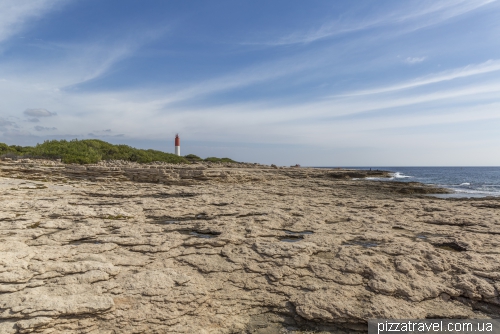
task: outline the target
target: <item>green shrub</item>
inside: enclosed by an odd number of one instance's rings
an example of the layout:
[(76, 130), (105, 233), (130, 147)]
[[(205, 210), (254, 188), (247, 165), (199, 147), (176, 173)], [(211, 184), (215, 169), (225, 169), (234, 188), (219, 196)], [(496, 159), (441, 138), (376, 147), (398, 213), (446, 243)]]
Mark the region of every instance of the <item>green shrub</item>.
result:
[(10, 147), (7, 145), (3, 143), (0, 143), (0, 154), (2, 154), (9, 153), (10, 151)]
[[(35, 158), (58, 159), (65, 163), (89, 164), (96, 163), (102, 160), (122, 160), (143, 163), (150, 163), (156, 161), (171, 163), (187, 163), (197, 161), (203, 161), (203, 159), (193, 154), (189, 154), (183, 157), (172, 154), (150, 149), (146, 150), (142, 149), (138, 149), (125, 145), (114, 145), (101, 140), (93, 139), (82, 140), (74, 139), (69, 141), (65, 140), (49, 140), (37, 145), (33, 147), (24, 147), (16, 145), (9, 146), (0, 142), (0, 155), (3, 156), (31, 157)], [(227, 158), (208, 157), (205, 161), (218, 162), (236, 162), (231, 159)]]
[(203, 159), (196, 155), (192, 154), (189, 154), (183, 157), (185, 158), (191, 162), (202, 161), (203, 161)]
[(182, 157), (172, 154), (154, 150), (146, 150), (138, 149), (125, 145), (114, 145), (97, 139), (81, 140), (74, 139), (69, 141), (65, 140), (52, 140), (39, 144), (34, 147), (8, 146), (4, 144), (0, 144), (0, 154), (12, 153), (26, 157), (35, 157), (51, 159), (60, 159), (65, 163), (89, 164), (98, 162), (102, 160), (121, 160), (132, 161), (142, 163), (149, 163), (155, 161), (174, 163), (187, 163), (188, 161)]
[(233, 163), (237, 162), (229, 158), (221, 158), (213, 157), (209, 157), (203, 160), (206, 161), (220, 163), (226, 163), (228, 162)]
[(0, 143), (0, 157), (3, 158), (10, 158), (15, 160), (19, 156), (23, 154), (23, 152), (25, 152), (27, 148), (20, 146), (14, 145), (10, 146), (5, 144), (6, 143)]

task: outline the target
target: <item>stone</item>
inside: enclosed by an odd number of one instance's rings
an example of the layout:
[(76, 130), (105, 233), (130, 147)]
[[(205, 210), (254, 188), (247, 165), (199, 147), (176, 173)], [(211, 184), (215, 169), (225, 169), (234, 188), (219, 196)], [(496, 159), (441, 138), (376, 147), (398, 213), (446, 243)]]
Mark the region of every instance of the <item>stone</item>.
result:
[(365, 332), (368, 318), (496, 318), (500, 311), (500, 199), (449, 200), (429, 197), (424, 194), (447, 191), (416, 183), (378, 182), (362, 178), (388, 176), (388, 172), (267, 166), (255, 164), (205, 163), (182, 165), (155, 163), (145, 165), (120, 161), (110, 161), (92, 165), (67, 165), (55, 161), (31, 160), (0, 161), (0, 333), (109, 333), (132, 332), (205, 333), (238, 333)]

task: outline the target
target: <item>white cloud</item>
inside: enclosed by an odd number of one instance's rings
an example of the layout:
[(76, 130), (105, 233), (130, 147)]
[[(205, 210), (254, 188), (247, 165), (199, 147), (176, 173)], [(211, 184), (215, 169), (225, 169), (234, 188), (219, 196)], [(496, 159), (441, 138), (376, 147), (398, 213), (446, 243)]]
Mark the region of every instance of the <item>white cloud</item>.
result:
[(6, 127), (15, 126), (15, 123), (11, 121), (9, 121), (3, 118), (0, 118), (0, 127)]
[(454, 17), (459, 16), (489, 4), (498, 0), (433, 0), (430, 1), (404, 2), (405, 6), (389, 12), (383, 13), (375, 13), (372, 18), (367, 18), (363, 21), (359, 21), (346, 19), (323, 23), (319, 28), (306, 31), (294, 32), (285, 36), (272, 41), (242, 43), (245, 44), (276, 45), (305, 44), (330, 37), (377, 27), (381, 27), (399, 24), (409, 24), (408, 29), (399, 31), (412, 31), (440, 23)]
[(414, 64), (424, 62), (422, 61), (426, 60), (426, 57), (407, 57), (405, 60), (406, 63), (410, 64)]
[(200, 83), (197, 83), (189, 87), (172, 92), (158, 102), (166, 104), (190, 99), (206, 95), (230, 90), (269, 81), (316, 67), (322, 62), (322, 59), (308, 60), (304, 59), (298, 60), (299, 56), (294, 58), (284, 59), (278, 62), (270, 62), (259, 66), (255, 66), (250, 68), (211, 79), (206, 80)]
[(111, 129), (107, 129), (103, 130), (93, 130), (91, 134), (90, 132), (89, 135), (95, 136), (96, 135), (107, 135), (113, 132)]
[(19, 127), (15, 122), (7, 120), (7, 119), (0, 117), (0, 132), (4, 132), (3, 133), (19, 128)]
[[(81, 133), (85, 135), (90, 132), (101, 136), (114, 134), (106, 130), (110, 128), (131, 138), (164, 139), (167, 130), (186, 132), (196, 131), (197, 135), (191, 134), (192, 138), (214, 140), (220, 137), (231, 136), (242, 141), (256, 142), (265, 141), (277, 143), (293, 143), (302, 131), (308, 131), (322, 128), (324, 122), (318, 118), (352, 115), (362, 113), (375, 113), (384, 109), (409, 106), (437, 101), (445, 101), (469, 103), (494, 98), (500, 91), (500, 83), (493, 82), (480, 85), (468, 85), (443, 89), (427, 94), (416, 93), (394, 96), (372, 95), (349, 97), (336, 97), (320, 100), (316, 99), (301, 103), (282, 103), (274, 106), (272, 101), (257, 103), (220, 104), (212, 107), (203, 107), (189, 108), (168, 106), (175, 94), (166, 99), (158, 95), (158, 91), (141, 89), (133, 91), (111, 92), (89, 92), (53, 91), (48, 95), (46, 91), (30, 90), (22, 84), (22, 96), (30, 95), (32, 101), (45, 106), (49, 109), (30, 109), (28, 115), (33, 117), (54, 114), (48, 110), (73, 110), (52, 120), (50, 125), (69, 133)], [(220, 78), (215, 80), (209, 89), (199, 85), (185, 89), (181, 99), (188, 99), (204, 94), (208, 94), (258, 80), (269, 80), (275, 76), (249, 78), (246, 82), (244, 76), (237, 75), (228, 83)], [(497, 61), (490, 61), (485, 63), (443, 73), (437, 77), (453, 77), (492, 69)], [(339, 123), (344, 124), (344, 128), (336, 129), (340, 133), (355, 126), (358, 132), (361, 123), (352, 121)], [(385, 117), (377, 117), (370, 122), (370, 126), (383, 126), (386, 121)], [(318, 138), (311, 133), (311, 140), (305, 139), (304, 143), (311, 143)], [(11, 89), (9, 83), (4, 83), (0, 88)], [(295, 130), (294, 122), (298, 123), (303, 130)], [(403, 122), (406, 116), (400, 115), (396, 117)], [(100, 131), (96, 131), (97, 123), (102, 127)], [(255, 133), (269, 132), (262, 136)], [(471, 119), (475, 117), (471, 107)], [(16, 109), (5, 105), (9, 109)]]
[(26, 109), (24, 112), (25, 115), (35, 117), (49, 117), (57, 115), (57, 113), (48, 111), (48, 110), (41, 108), (36, 108), (34, 109)]
[(341, 96), (357, 96), (390, 92), (432, 84), (456, 79), (466, 77), (498, 71), (500, 70), (500, 60), (489, 60), (480, 64), (473, 64), (460, 68), (441, 72), (421, 77), (411, 81), (399, 84), (388, 86), (381, 88), (371, 89), (351, 92), (340, 95)]
[[(323, 136), (326, 142), (339, 139), (341, 134), (354, 143), (359, 143), (367, 138), (358, 133), (394, 124), (404, 125), (409, 118), (402, 114), (393, 119), (376, 116), (372, 121), (326, 122), (317, 119), (360, 113), (374, 113), (383, 109), (407, 106), (441, 100), (469, 102), (482, 99), (487, 93), (490, 98), (500, 92), (500, 83), (473, 85), (443, 89), (427, 94), (412, 94), (387, 97), (368, 94), (362, 97), (336, 97), (326, 100), (315, 99), (300, 104), (293, 103), (274, 106), (272, 101), (257, 103), (244, 102), (232, 105), (221, 104), (208, 108), (185, 108), (170, 106), (170, 102), (192, 98), (254, 83), (266, 81), (316, 65), (298, 63), (297, 68), (290, 67), (290, 63), (270, 63), (264, 66), (247, 69), (231, 75), (217, 78), (179, 90), (179, 97), (174, 91), (166, 98), (158, 94), (158, 89), (139, 89), (130, 91), (104, 92), (77, 92), (56, 90), (51, 86), (41, 90), (36, 86), (19, 82), (13, 85), (11, 81), (0, 83), (0, 89), (12, 98), (12, 103), (24, 103), (23, 96), (29, 96), (32, 102), (47, 108), (27, 109), (26, 114), (32, 117), (48, 116), (54, 114), (51, 110), (72, 110), (51, 120), (50, 128), (42, 126), (36, 131), (41, 133), (63, 129), (67, 133), (80, 133), (82, 137), (89, 135), (102, 137), (113, 136), (107, 129), (111, 129), (130, 138), (159, 140), (168, 135), (168, 131), (177, 131), (190, 134), (191, 140), (223, 140), (237, 137), (240, 142), (265, 142), (294, 144), (299, 137), (304, 144), (312, 144)], [(500, 68), (500, 61), (492, 60), (487, 62), (448, 71), (417, 79), (411, 83), (431, 82), (491, 71)], [(492, 112), (475, 115), (471, 106), (469, 119), (493, 117)], [(453, 117), (435, 118), (428, 121), (454, 121)], [(2, 109), (18, 109), (3, 103)], [(34, 82), (33, 78), (27, 78), (26, 83)], [(102, 130), (96, 131), (98, 123)], [(328, 135), (328, 131), (337, 133)], [(266, 72), (274, 68), (274, 72)]]
[(43, 15), (54, 8), (58, 4), (62, 3), (62, 0), (2, 0), (0, 3), (0, 42), (7, 40), (15, 34), (20, 32), (25, 26), (30, 24), (37, 18)]
[(89, 41), (82, 41), (67, 43), (56, 43), (48, 41), (38, 44), (33, 42), (32, 47), (39, 47), (53, 57), (37, 58), (16, 58), (0, 63), (0, 70), (4, 77), (0, 79), (0, 83), (4, 82), (21, 90), (30, 87), (38, 91), (45, 90), (47, 94), (57, 94), (60, 90), (98, 78), (108, 72), (117, 63), (131, 56), (144, 45), (153, 41), (169, 31), (169, 26), (163, 26), (158, 28), (146, 29), (139, 31), (120, 31), (120, 35), (102, 33), (99, 37)]
[[(370, 96), (348, 99), (343, 98), (277, 106), (267, 103), (241, 103), (229, 105), (220, 104), (212, 107), (181, 108), (177, 107), (164, 108), (162, 99), (153, 92), (144, 90), (121, 92), (58, 92), (49, 103), (45, 94), (33, 96), (34, 101), (44, 100), (36, 104), (45, 106), (50, 110), (69, 110), (73, 111), (53, 118), (49, 127), (58, 127), (35, 131), (31, 125), (32, 134), (23, 131), (24, 135), (41, 141), (51, 135), (76, 134), (71, 138), (82, 138), (95, 137), (111, 141), (120, 139), (115, 133), (125, 134), (129, 144), (134, 145), (137, 140), (150, 140), (165, 141), (165, 145), (157, 148), (167, 150), (171, 146), (169, 140), (178, 131), (191, 141), (204, 141), (208, 147), (211, 142), (239, 142), (248, 145), (265, 145), (269, 143), (276, 145), (313, 145), (317, 149), (329, 150), (335, 147), (352, 148), (363, 146), (386, 147), (396, 136), (391, 130), (414, 126), (425, 126), (498, 119), (498, 105), (480, 106), (470, 101), (481, 100), (483, 94), (490, 94), (486, 99), (497, 96), (500, 91), (500, 83), (477, 87), (473, 85), (445, 90), (441, 89), (433, 94), (413, 94), (398, 97)], [(393, 112), (387, 115), (376, 113), (381, 109), (407, 106), (418, 103), (425, 103), (439, 99), (461, 104), (459, 108), (446, 104), (442, 111), (436, 108), (434, 113), (421, 113), (405, 114), (405, 107), (398, 115)], [(328, 120), (328, 117), (372, 112), (374, 117), (366, 116), (358, 118)], [(410, 145), (416, 139), (408, 137), (394, 146)], [(13, 140), (14, 132), (3, 135), (4, 141)], [(263, 161), (257, 154), (255, 158), (245, 156), (240, 159)], [(432, 144), (430, 139), (423, 138), (420, 144), (424, 146)], [(280, 158), (274, 154), (272, 163), (280, 163), (285, 157)], [(236, 157), (239, 149), (234, 149), (225, 155)], [(21, 142), (21, 128), (15, 142)], [(304, 159), (297, 162), (305, 165)], [(108, 134), (107, 128), (114, 131)], [(390, 130), (387, 135), (384, 129)]]
[(57, 130), (57, 128), (53, 127), (46, 127), (40, 126), (36, 126), (33, 128), (37, 131), (50, 131)]
[(186, 101), (215, 94), (258, 84), (271, 82), (273, 80), (279, 79), (318, 68), (332, 61), (334, 57), (332, 54), (324, 53), (318, 54), (306, 52), (298, 55), (280, 59), (279, 61), (269, 61), (232, 72), (205, 79), (201, 79), (191, 84), (184, 85), (184, 87), (162, 87), (142, 89), (135, 89), (127, 92), (123, 95), (119, 94), (127, 99), (134, 99), (135, 103), (143, 103), (145, 100), (147, 105), (153, 108), (161, 109), (170, 104), (178, 102)]

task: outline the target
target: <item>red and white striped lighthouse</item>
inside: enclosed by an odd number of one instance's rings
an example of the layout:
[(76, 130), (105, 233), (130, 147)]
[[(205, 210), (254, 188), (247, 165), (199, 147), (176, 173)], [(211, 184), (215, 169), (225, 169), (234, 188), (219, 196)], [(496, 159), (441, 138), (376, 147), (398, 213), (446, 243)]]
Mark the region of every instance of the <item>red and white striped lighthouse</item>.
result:
[(178, 156), (180, 156), (180, 139), (178, 134), (176, 134), (175, 141), (175, 154)]

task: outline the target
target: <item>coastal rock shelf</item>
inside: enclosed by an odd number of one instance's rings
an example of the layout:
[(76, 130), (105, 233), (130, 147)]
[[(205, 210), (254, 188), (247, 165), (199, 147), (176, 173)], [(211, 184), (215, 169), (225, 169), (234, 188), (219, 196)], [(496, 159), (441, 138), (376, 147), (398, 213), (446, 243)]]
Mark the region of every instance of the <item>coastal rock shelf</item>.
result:
[(299, 168), (282, 168), (251, 164), (145, 165), (120, 162), (110, 162), (86, 166), (67, 165), (46, 161), (0, 161), (0, 333), (296, 333), (365, 332), (369, 318), (492, 318), (500, 315), (500, 200), (492, 198), (465, 200), (432, 198), (424, 194), (446, 191), (415, 183), (381, 182), (359, 178), (388, 176), (387, 172)]

